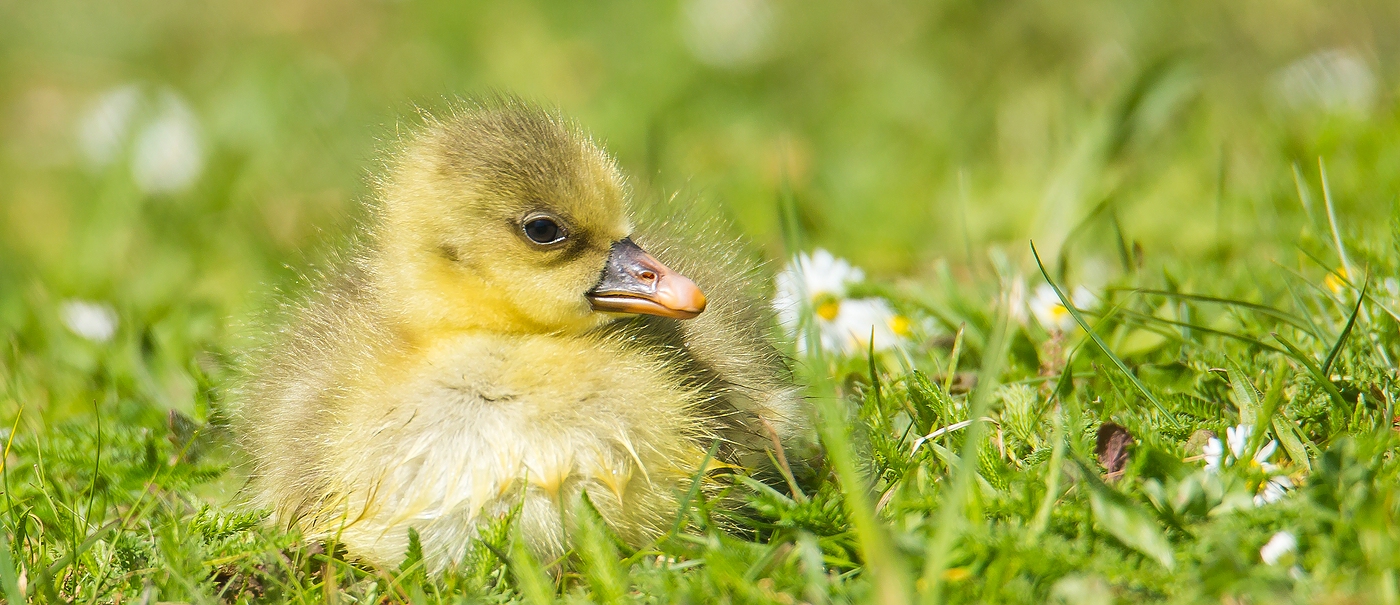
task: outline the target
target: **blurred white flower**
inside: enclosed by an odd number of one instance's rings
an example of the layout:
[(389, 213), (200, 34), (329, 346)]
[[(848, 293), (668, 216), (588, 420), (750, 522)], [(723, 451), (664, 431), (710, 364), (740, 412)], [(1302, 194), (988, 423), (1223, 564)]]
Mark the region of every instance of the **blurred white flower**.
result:
[[(1261, 487), (1261, 491), (1254, 496), (1253, 503), (1257, 507), (1276, 502), (1284, 497), (1294, 486), (1293, 482), (1289, 477), (1280, 475), (1271, 477)], [(1268, 467), (1276, 468), (1273, 464)]]
[[(863, 271), (819, 248), (810, 255), (800, 253), (776, 277), (777, 292), (773, 304), (781, 324), (790, 335), (798, 336), (802, 326), (804, 305), (811, 309), (818, 330), (821, 349), (845, 355), (857, 354), (868, 350), (872, 342), (876, 350), (884, 350), (895, 346), (900, 338), (909, 334), (910, 324), (908, 319), (896, 313), (885, 300), (877, 298), (846, 299), (848, 286), (864, 279)], [(798, 337), (798, 351), (806, 351), (806, 339)]]
[(1223, 448), (1219, 439), (1215, 437), (1211, 437), (1203, 447), (1202, 451), (1206, 465), (1205, 467), (1208, 472), (1215, 472), (1220, 468), (1223, 456)]
[(763, 58), (768, 46), (774, 19), (773, 9), (768, 0), (686, 0), (681, 9), (681, 23), (682, 35), (687, 47), (697, 60), (713, 67), (734, 68), (755, 64)]
[(840, 302), (846, 295), (848, 285), (862, 281), (865, 277), (861, 270), (852, 266), (846, 260), (837, 258), (824, 249), (817, 249), (810, 256), (804, 253), (797, 255), (776, 278), (777, 291), (774, 303), (780, 322), (790, 330), (796, 330), (800, 321), (804, 296), (818, 316), (829, 321), (835, 319), (839, 310)]
[(180, 192), (195, 184), (203, 168), (203, 156), (196, 117), (184, 101), (172, 91), (164, 91), (160, 96), (159, 111), (153, 120), (144, 127), (135, 140), (131, 167), (133, 180), (142, 191), (153, 194)]
[(201, 141), (199, 121), (186, 102), (172, 90), (166, 88), (152, 98), (137, 84), (125, 84), (104, 92), (78, 122), (78, 144), (87, 162), (98, 169), (120, 160), (129, 150), (130, 170), (135, 185), (146, 194), (164, 194), (186, 190), (197, 181), (204, 167), (204, 153)]
[(1256, 507), (1276, 502), (1295, 486), (1289, 477), (1280, 473), (1280, 467), (1269, 461), (1278, 448), (1277, 440), (1271, 440), (1251, 455), (1246, 452), (1253, 428), (1251, 424), (1241, 424), (1235, 427), (1226, 427), (1227, 437), (1225, 444), (1215, 437), (1210, 438), (1203, 448), (1205, 468), (1208, 473), (1217, 473), (1224, 465), (1241, 460), (1248, 460), (1266, 474), (1271, 475), (1260, 488), (1253, 500)]
[(118, 323), (118, 316), (114, 309), (105, 303), (71, 299), (61, 303), (59, 311), (60, 318), (66, 327), (75, 334), (90, 341), (100, 343), (109, 341), (115, 333)]
[(102, 94), (81, 117), (78, 126), (78, 141), (81, 152), (90, 165), (100, 168), (109, 165), (116, 159), (127, 137), (141, 97), (140, 88), (134, 84), (127, 84), (110, 89)]
[(1263, 562), (1269, 565), (1276, 565), (1284, 556), (1295, 551), (1297, 546), (1297, 540), (1295, 536), (1289, 532), (1285, 531), (1280, 531), (1273, 535), (1269, 541), (1260, 549), (1260, 555)]
[[(1218, 437), (1210, 437), (1203, 449), (1204, 457), (1207, 471), (1217, 471), (1227, 462), (1232, 462), (1244, 457), (1249, 438), (1252, 433), (1252, 426), (1248, 424), (1242, 424), (1235, 427), (1227, 427), (1226, 431), (1227, 435), (1226, 443), (1229, 447), (1229, 451), (1225, 452), (1224, 445)], [(1276, 447), (1276, 442), (1272, 441), (1265, 447), (1260, 449), (1256, 456), (1257, 460), (1262, 453), (1264, 461), (1271, 455)]]
[[(1027, 303), (1031, 313), (1047, 331), (1056, 332), (1065, 332), (1074, 328), (1077, 324), (1070, 312), (1062, 303), (1052, 287), (1048, 284), (1041, 284), (1036, 289), (1033, 295)], [(1097, 302), (1097, 296), (1084, 286), (1078, 286), (1072, 292), (1070, 298), (1072, 303), (1079, 309), (1089, 308)]]
[(1005, 299), (1010, 319), (1020, 325), (1025, 326), (1029, 320), (1025, 281), (1018, 275), (1010, 284), (1005, 286)]
[(1330, 49), (1316, 52), (1285, 67), (1275, 75), (1275, 86), (1279, 94), (1288, 105), (1296, 109), (1317, 108), (1327, 112), (1343, 112), (1366, 113), (1372, 108), (1377, 90), (1376, 78), (1366, 61), (1349, 49)]

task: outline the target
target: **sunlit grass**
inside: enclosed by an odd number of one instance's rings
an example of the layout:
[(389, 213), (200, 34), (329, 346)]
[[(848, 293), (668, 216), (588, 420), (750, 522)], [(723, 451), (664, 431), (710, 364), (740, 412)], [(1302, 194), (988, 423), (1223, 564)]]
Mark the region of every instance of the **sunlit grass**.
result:
[[(721, 596), (748, 602), (880, 602), (1093, 601), (1325, 600), (1332, 597), (1389, 598), (1400, 541), (1395, 523), (1397, 479), (1393, 357), (1399, 353), (1394, 293), (1366, 286), (1397, 275), (1392, 259), (1348, 248), (1368, 281), (1332, 289), (1326, 250), (1309, 251), (1302, 266), (1266, 268), (1245, 282), (1227, 268), (1124, 268), (1088, 307), (1065, 299), (1080, 325), (1066, 330), (1051, 317), (1043, 324), (1006, 290), (1012, 279), (980, 284), (945, 282), (946, 291), (880, 288), (892, 305), (929, 325), (922, 340), (907, 338), (881, 352), (846, 354), (814, 345), (795, 358), (818, 410), (830, 471), (799, 490), (737, 478), (724, 499), (690, 493), (672, 534), (640, 551), (627, 547), (585, 511), (575, 551), (562, 561), (536, 561), (514, 541), (509, 518), (501, 520), (461, 564), (439, 578), (426, 575), (413, 548), (398, 569), (374, 569), (344, 558), (333, 544), (309, 544), (264, 524), (263, 515), (230, 504), (237, 457), (225, 451), (216, 385), (193, 364), (201, 417), (154, 415), (119, 385), (140, 383), (144, 365), (120, 363), (121, 338), (72, 342), (98, 358), (91, 385), (111, 395), (93, 403), (93, 415), (37, 429), (21, 409), (6, 449), (5, 522), (12, 560), (0, 567), (0, 588), (50, 600), (259, 600), (420, 602), (470, 597), (491, 600), (710, 601)], [(9, 398), (24, 384), (25, 352), (12, 348), (5, 358)], [(1127, 436), (1121, 455), (1107, 454), (1104, 438), (1110, 424)], [(1169, 277), (1174, 273), (1220, 289), (1187, 292)], [(55, 322), (45, 337), (61, 341), (74, 327)], [(124, 317), (122, 333), (146, 329)], [(808, 304), (805, 326), (820, 320)]]
[[(73, 3), (0, 3), (0, 480), (0, 596), (50, 602), (821, 602), (1400, 602), (1400, 475), (1396, 362), (1400, 357), (1400, 148), (1389, 32), (1400, 18), (1392, 1), (1321, 7), (1151, 3), (888, 3), (855, 10), (845, 3), (718, 2), (557, 4), (513, 3)], [(723, 494), (683, 493), (672, 531), (651, 545), (626, 545), (581, 504), (576, 548), (560, 561), (535, 561), (504, 517), (445, 575), (427, 575), (415, 546), (395, 569), (365, 567), (333, 544), (309, 543), (239, 506), (243, 467), (225, 429), (239, 350), (258, 334), (256, 317), (342, 241), (360, 211), (377, 154), (414, 123), (414, 107), (435, 111), (494, 86), (558, 104), (598, 135), (634, 176), (637, 199), (678, 190), (716, 199), (770, 261), (782, 305), (775, 331), (813, 403), (826, 453), (812, 480), (732, 478)], [(748, 16), (742, 27), (725, 25), (725, 5)]]

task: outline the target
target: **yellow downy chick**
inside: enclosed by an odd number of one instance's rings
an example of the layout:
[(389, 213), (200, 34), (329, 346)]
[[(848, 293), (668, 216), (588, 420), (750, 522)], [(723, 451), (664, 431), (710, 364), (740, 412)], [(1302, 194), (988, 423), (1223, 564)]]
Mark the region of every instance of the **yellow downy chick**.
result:
[[(529, 546), (541, 557), (554, 558), (567, 550), (568, 525), (580, 495), (585, 494), (622, 538), (640, 544), (666, 530), (711, 444), (720, 440), (720, 464), (760, 467), (776, 440), (793, 445), (808, 439), (807, 413), (782, 360), (766, 340), (765, 305), (748, 291), (756, 272), (740, 248), (714, 236), (715, 225), (672, 214), (640, 229), (627, 211), (627, 185), (612, 159), (569, 122), (518, 101), (508, 100), (466, 111), (414, 135), (391, 165), (360, 244), (335, 270), (309, 280), (316, 292), (303, 303), (290, 305), (274, 338), (253, 354), (238, 413), (240, 439), (252, 460), (252, 502), (313, 538), (337, 539), (357, 558), (390, 565), (404, 556), (410, 527), (418, 531), (429, 566), (437, 570), (462, 558), (481, 525), (521, 508), (516, 522)], [(657, 213), (687, 210), (675, 204)]]

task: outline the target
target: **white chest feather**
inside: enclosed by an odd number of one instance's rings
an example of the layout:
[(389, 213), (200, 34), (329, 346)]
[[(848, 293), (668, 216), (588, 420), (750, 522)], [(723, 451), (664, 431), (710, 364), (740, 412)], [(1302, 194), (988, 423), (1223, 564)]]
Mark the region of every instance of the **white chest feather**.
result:
[(481, 522), (519, 507), (521, 527), (540, 552), (563, 551), (563, 520), (580, 494), (585, 492), (615, 530), (641, 539), (663, 527), (674, 496), (701, 463), (702, 420), (694, 416), (699, 394), (675, 381), (658, 363), (603, 343), (541, 338), (508, 341), (478, 337), (444, 344), (425, 356), (401, 382), (367, 390), (336, 412), (338, 427), (327, 450), (338, 453), (325, 470), (332, 481), (330, 505), (341, 510), (323, 510), (319, 531), (338, 534), (354, 550), (375, 552), (385, 560), (401, 556), (409, 526), (418, 530), (427, 553), (440, 565), (460, 557)]

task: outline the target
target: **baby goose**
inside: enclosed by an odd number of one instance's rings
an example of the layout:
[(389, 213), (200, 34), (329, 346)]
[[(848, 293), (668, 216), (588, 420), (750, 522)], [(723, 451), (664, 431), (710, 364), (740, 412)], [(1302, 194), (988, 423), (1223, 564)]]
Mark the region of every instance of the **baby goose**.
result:
[(673, 217), (639, 229), (626, 209), (627, 185), (613, 160), (569, 122), (520, 101), (501, 101), (428, 126), (404, 147), (379, 186), (378, 202), (358, 248), (335, 270), (312, 281), (317, 294), (290, 308), (276, 339), (256, 353), (240, 396), (239, 435), (251, 458), (253, 502), (313, 538), (335, 538), (358, 558), (389, 565), (404, 556), (410, 527), (418, 533), (429, 566), (438, 570), (462, 557), (482, 524), (520, 508), (515, 522), (530, 549), (551, 560), (567, 550), (570, 518), (582, 493), (621, 537), (638, 545), (661, 534), (674, 521), (678, 504), (717, 439), (720, 464), (757, 468), (767, 461), (775, 443), (802, 444), (809, 434), (806, 411), (782, 360), (766, 340), (765, 306), (745, 290), (755, 270), (735, 247)]

